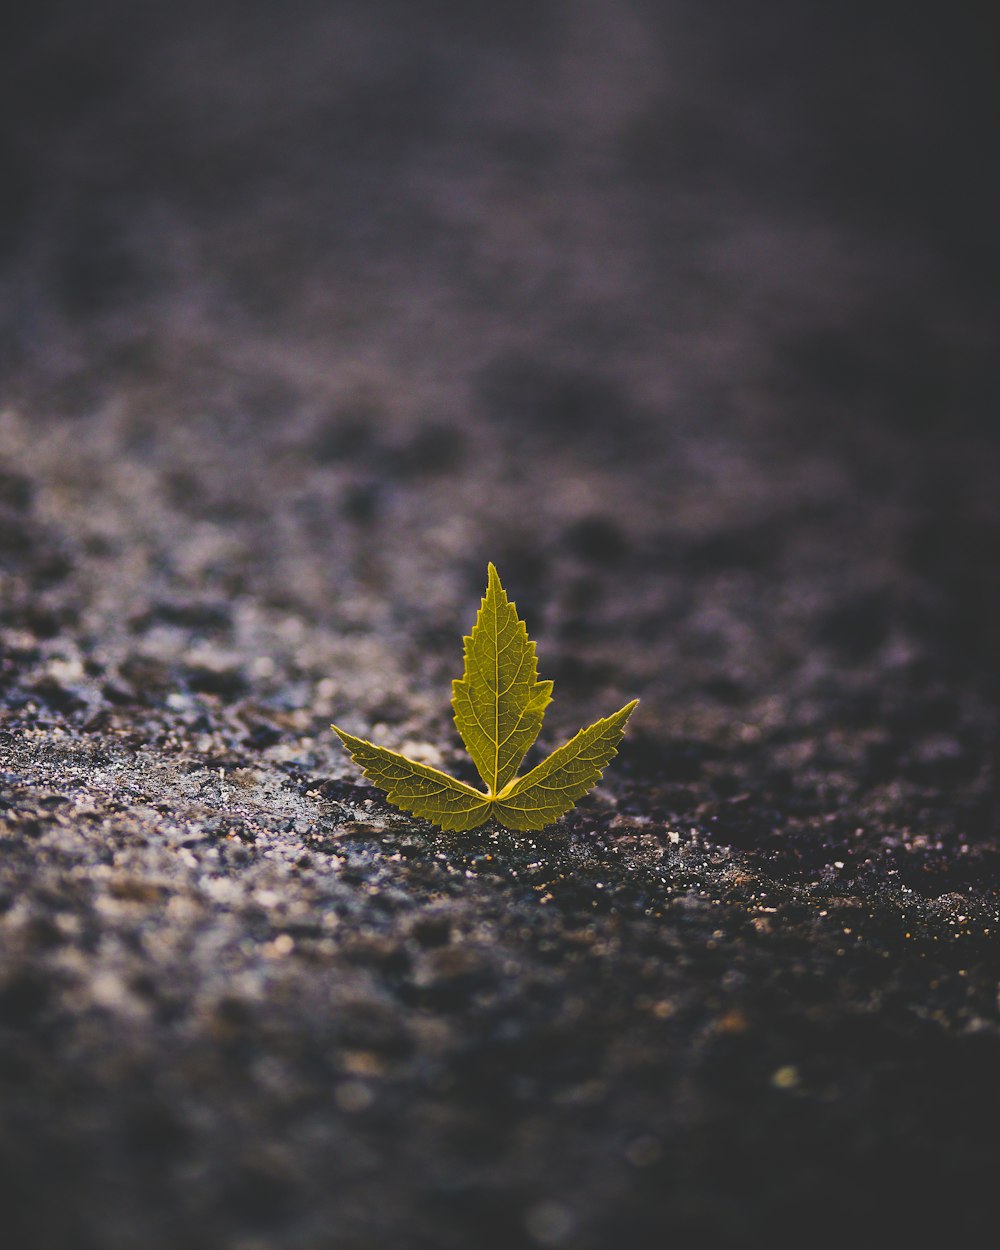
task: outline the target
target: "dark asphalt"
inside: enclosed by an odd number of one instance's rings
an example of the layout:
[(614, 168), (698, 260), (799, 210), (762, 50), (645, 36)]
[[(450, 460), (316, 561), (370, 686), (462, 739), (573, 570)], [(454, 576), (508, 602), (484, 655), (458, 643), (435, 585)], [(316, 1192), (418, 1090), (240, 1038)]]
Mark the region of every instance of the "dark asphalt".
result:
[[(974, 1243), (993, 1230), (1000, 1115), (1000, 829), (997, 792), (1000, 479), (997, 432), (997, 91), (986, 11), (975, 6), (639, 3), (132, 3), (100, 0), (9, 9), (0, 57), (0, 1241), (22, 1250), (611, 1250), (615, 1247)], [(494, 560), (556, 686), (542, 746), (639, 695), (626, 743), (596, 791), (545, 833), (443, 835), (388, 808), (343, 756), (329, 721), (462, 772), (448, 700), (490, 561)]]

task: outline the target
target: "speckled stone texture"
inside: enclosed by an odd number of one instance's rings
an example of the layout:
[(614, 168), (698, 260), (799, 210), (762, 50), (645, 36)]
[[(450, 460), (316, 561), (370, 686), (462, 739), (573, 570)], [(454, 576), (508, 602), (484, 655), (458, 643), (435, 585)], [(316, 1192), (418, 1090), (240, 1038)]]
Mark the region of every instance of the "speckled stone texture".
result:
[[(998, 559), (996, 90), (985, 11), (973, 6), (667, 3), (125, 2), (8, 8), (0, 63), (0, 1242), (17, 1250), (594, 1250), (672, 1246), (988, 1244), (994, 1234), (1000, 1095), (998, 740)], [(496, 563), (556, 686), (543, 747), (637, 694), (642, 701), (620, 755), (590, 798), (543, 835), (443, 835), (387, 807), (338, 749), (329, 720), (468, 776), (447, 704), (490, 560)]]

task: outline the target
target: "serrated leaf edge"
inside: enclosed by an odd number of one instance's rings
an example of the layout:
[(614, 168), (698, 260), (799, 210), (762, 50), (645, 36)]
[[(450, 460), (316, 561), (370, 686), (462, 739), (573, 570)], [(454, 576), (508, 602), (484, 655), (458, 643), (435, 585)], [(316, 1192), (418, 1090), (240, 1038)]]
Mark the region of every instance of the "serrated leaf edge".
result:
[[(629, 719), (640, 700), (636, 698), (608, 717), (600, 718), (580, 731), (521, 776), (514, 775), (496, 793), (487, 781), (486, 791), (480, 791), (441, 770), (346, 732), (335, 725), (331, 726), (353, 761), (369, 779), (386, 794), (387, 801), (398, 809), (452, 831), (463, 832), (482, 826), (490, 819), (498, 819), (494, 809), (533, 784), (532, 777), (540, 772), (557, 756), (600, 725), (621, 718), (616, 739), (609, 748), (606, 759), (595, 768), (596, 775), (579, 789), (580, 781), (561, 792), (569, 797), (565, 807), (552, 818), (539, 824), (525, 818), (515, 824), (508, 818), (500, 821), (507, 827), (523, 831), (538, 831), (562, 817), (599, 782), (608, 765), (616, 756)], [(445, 818), (423, 816), (393, 799), (390, 790), (358, 759), (352, 742), (381, 756), (400, 761), (418, 770), (424, 775), (440, 778), (444, 788), (478, 800), (475, 806), (485, 805), (487, 809), (483, 819), (470, 824)], [(538, 681), (536, 677), (534, 698), (521, 713), (521, 719), (540, 702), (539, 730), (544, 712), (552, 701), (553, 682), (549, 680)], [(524, 623), (516, 614), (516, 606), (507, 597), (492, 561), (488, 567), (487, 594), (483, 596), (480, 612), (485, 606), (487, 597), (494, 584), (503, 592), (507, 604), (514, 609), (516, 622), (524, 629)], [(536, 645), (524, 631), (531, 658), (535, 658)], [(456, 708), (455, 722), (466, 749), (472, 754), (459, 725)], [(462, 638), (467, 650), (472, 641), (471, 634)], [(466, 678), (453, 680), (453, 708), (455, 688)]]
[[(514, 780), (526, 754), (536, 740), (544, 719), (546, 709), (552, 701), (553, 681), (538, 679), (536, 643), (528, 635), (525, 621), (518, 615), (516, 603), (509, 598), (494, 564), (490, 562), (488, 566), (487, 586), (470, 633), (463, 636), (463, 676), (452, 681), (453, 723), (490, 796), (494, 796), (510, 781)], [(523, 642), (525, 659), (530, 663), (533, 674), (531, 697), (521, 710), (516, 723), (501, 741), (496, 724), (492, 736), (489, 729), (480, 720), (472, 694), (477, 679), (470, 669), (477, 632), (482, 629), (488, 633), (488, 627), (483, 618), (493, 602), (494, 643), (497, 644), (496, 628), (501, 610), (508, 609), (513, 616), (513, 635)], [(493, 768), (484, 767), (479, 746), (471, 741), (462, 722), (462, 708), (468, 710), (493, 749)], [(537, 717), (533, 734), (525, 740), (519, 754), (510, 755), (502, 770), (500, 766), (500, 750), (520, 731), (522, 724)], [(514, 682), (509, 683), (504, 692), (499, 692), (499, 671), (495, 675), (496, 686), (490, 687), (498, 703), (501, 696), (512, 688)], [(503, 774), (507, 774), (503, 784), (498, 787), (495, 783)]]
[[(352, 760), (361, 770), (363, 774), (385, 793), (387, 802), (397, 809), (426, 820), (440, 828), (460, 832), (482, 826), (492, 815), (491, 796), (432, 766), (411, 759), (403, 754), (348, 733), (335, 725), (331, 725)], [(417, 774), (441, 779), (442, 788), (477, 801), (465, 814), (485, 805), (486, 810), (481, 818), (470, 823), (455, 814), (455, 818), (449, 820), (448, 813), (438, 813), (433, 816), (421, 815), (409, 806), (392, 797), (392, 792), (359, 758), (359, 750), (368, 749), (387, 762), (399, 761), (419, 770)]]
[[(600, 725), (613, 720), (619, 716), (623, 717), (620, 732), (619, 743), (632, 712), (639, 703), (639, 699), (634, 699), (617, 711), (592, 723), (579, 731), (559, 747), (556, 748), (524, 774), (514, 778), (497, 794), (489, 797), (498, 801), (512, 797), (531, 783), (532, 775), (541, 771), (559, 752), (571, 747), (586, 734)], [(598, 771), (601, 775), (610, 762), (618, 755), (617, 743), (612, 749), (607, 761)]]

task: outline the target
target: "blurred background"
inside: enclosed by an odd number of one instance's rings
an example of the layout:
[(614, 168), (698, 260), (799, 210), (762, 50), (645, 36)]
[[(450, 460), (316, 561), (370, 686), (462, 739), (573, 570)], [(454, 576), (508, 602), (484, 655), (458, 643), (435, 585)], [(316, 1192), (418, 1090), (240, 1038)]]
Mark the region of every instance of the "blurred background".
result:
[[(814, 615), (845, 575), (857, 582), (843, 629), (875, 644), (922, 604), (913, 577), (948, 583), (937, 628), (983, 644), (979, 547), (995, 521), (996, 49), (983, 7), (890, 4), (654, 4), (242, 3), (154, 5), (100, 1), (9, 8), (2, 72), (2, 380), (8, 457), (52, 455), (88, 501), (63, 526), (62, 543), (106, 542), (111, 577), (123, 577), (122, 544), (147, 551), (166, 593), (242, 595), (373, 626), (394, 612), (431, 630), (466, 611), (492, 557), (540, 632), (613, 626), (629, 689), (658, 680), (635, 652), (699, 597), (703, 613), (735, 614), (697, 633), (764, 631)], [(785, 560), (797, 565), (755, 609), (740, 580)], [(145, 562), (128, 594), (143, 598), (151, 575)], [(68, 497), (48, 491), (38, 505), (56, 515)], [(185, 574), (178, 548), (203, 543)]]
[[(588, 813), (702, 830), (712, 844), (764, 857), (770, 872), (807, 883), (836, 863), (860, 891), (893, 882), (926, 898), (996, 888), (1000, 461), (997, 456), (998, 56), (989, 5), (714, 1), (216, 0), (48, 2), (6, 7), (0, 55), (0, 611), (4, 711), (43, 734), (193, 759), (189, 766), (277, 768), (305, 788), (357, 780), (326, 728), (330, 719), (394, 747), (416, 741), (462, 772), (446, 699), (492, 559), (539, 644), (541, 676), (557, 681), (546, 745), (637, 694), (643, 701), (621, 758)], [(160, 1182), (141, 1178), (116, 1225), (113, 1152), (90, 1169), (91, 1120), (60, 1129), (27, 1108), (19, 1132), (41, 1160), (65, 1151), (64, 1190), (96, 1212), (80, 1245), (160, 1246), (141, 1212)], [(232, 1219), (263, 1173), (294, 1189), (309, 1152), (302, 1144), (231, 1193), (205, 1163), (202, 1204), (162, 1244), (203, 1226), (212, 1246), (317, 1245), (278, 1214), (232, 1241)], [(600, 1246), (623, 1209), (613, 1195), (590, 1230), (541, 1200), (508, 1227), (487, 1201), (446, 1234), (433, 1213), (414, 1245), (467, 1244), (496, 1218), (505, 1244)], [(140, 1143), (165, 1165), (210, 1142), (192, 1115), (181, 1137), (115, 1136), (131, 1114), (134, 1076), (112, 1073), (121, 1102), (92, 1140)], [(711, 1149), (686, 1212), (695, 1230), (717, 1210)], [(539, 1159), (551, 1161), (578, 1132), (554, 1111)], [(277, 1133), (265, 1077), (250, 1098), (261, 1141)], [(903, 1078), (898, 1102), (879, 1103), (892, 1143), (908, 1140)], [(659, 1235), (661, 1210), (652, 1191), (638, 1199), (637, 1237)], [(292, 1018), (307, 1049), (319, 1008), (298, 988)], [(387, 1208), (393, 1240), (419, 1201), (408, 1189)], [(662, 1103), (688, 1145), (687, 1091)], [(192, 971), (191, 1002), (214, 984), (209, 956)], [(800, 1183), (804, 1211), (822, 1190), (821, 1169)], [(727, 1189), (719, 1235), (747, 1196)], [(731, 1132), (748, 1106), (737, 1098), (718, 1114)], [(929, 1137), (960, 1131), (942, 1108)], [(612, 1087), (596, 1138), (619, 1114)], [(380, 1141), (394, 1140), (406, 1117), (385, 1120)], [(166, 812), (184, 787), (164, 780)], [(778, 1157), (796, 1160), (793, 1128)]]
[[(299, 652), (302, 706), (323, 677), (339, 682), (318, 713), (385, 721), (386, 691), (376, 674), (419, 669), (436, 697), (456, 665), (455, 630), (467, 627), (491, 558), (521, 606), (565, 701), (644, 694), (646, 724), (673, 735), (767, 717), (813, 716), (810, 697), (859, 685), (853, 716), (879, 716), (867, 703), (961, 674), (971, 697), (986, 698), (997, 600), (996, 319), (997, 213), (995, 41), (983, 7), (882, 4), (605, 3), (511, 5), (374, 3), (137, 4), (104, 0), (9, 9), (3, 51), (0, 331), (8, 514), (31, 518), (31, 540), (64, 578), (9, 583), (7, 612), (55, 632), (70, 613), (112, 677), (126, 664), (166, 661), (169, 684), (193, 680), (177, 667), (195, 644), (263, 696), (291, 697), (285, 660), (248, 672), (240, 650)], [(394, 688), (395, 720), (429, 714)], [(330, 651), (361, 632), (366, 658)]]

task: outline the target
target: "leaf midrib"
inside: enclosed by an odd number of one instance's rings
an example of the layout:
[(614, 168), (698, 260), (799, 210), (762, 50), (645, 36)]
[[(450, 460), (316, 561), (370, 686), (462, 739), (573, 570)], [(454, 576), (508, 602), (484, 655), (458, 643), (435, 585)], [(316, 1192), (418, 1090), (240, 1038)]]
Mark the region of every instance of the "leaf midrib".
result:
[(494, 721), (495, 727), (493, 736), (495, 749), (494, 758), (494, 769), (488, 786), (490, 797), (494, 797), (499, 771), (499, 718), (500, 704), (499, 681), (499, 608), (495, 601), (493, 607), (493, 630), (495, 673), (494, 698)]

